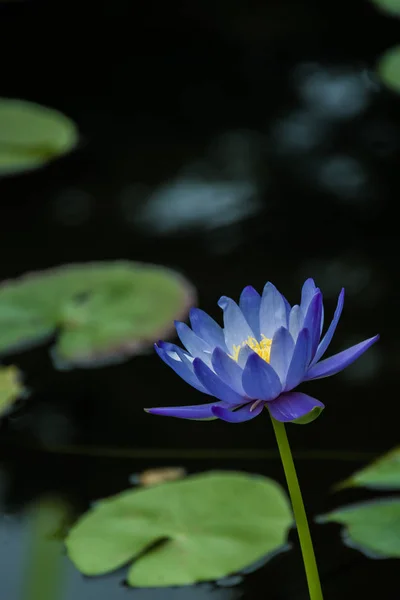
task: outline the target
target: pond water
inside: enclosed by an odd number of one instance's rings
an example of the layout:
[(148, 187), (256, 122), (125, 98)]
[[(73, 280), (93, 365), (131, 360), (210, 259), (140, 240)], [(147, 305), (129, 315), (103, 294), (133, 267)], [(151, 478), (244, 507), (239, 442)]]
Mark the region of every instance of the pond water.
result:
[[(399, 404), (397, 398), (398, 340), (398, 226), (395, 209), (400, 188), (399, 163), (400, 98), (382, 88), (371, 68), (382, 51), (398, 40), (398, 22), (378, 14), (367, 1), (323, 6), (313, 0), (260, 3), (194, 2), (172, 6), (116, 0), (90, 9), (77, 2), (58, 2), (57, 7), (34, 1), (1, 3), (3, 57), (18, 40), (22, 55), (12, 55), (2, 74), (2, 95), (36, 101), (67, 113), (79, 126), (83, 138), (76, 152), (43, 170), (0, 181), (1, 279), (65, 263), (126, 258), (169, 266), (184, 274), (197, 288), (199, 305), (216, 318), (221, 294), (237, 297), (246, 284), (260, 289), (270, 279), (295, 304), (303, 280), (312, 275), (324, 292), (327, 313), (332, 313), (340, 287), (347, 288), (345, 310), (331, 350), (335, 351), (380, 332), (382, 340), (342, 375), (306, 384), (310, 394), (322, 400), (327, 408), (315, 424), (288, 428), (308, 509), (313, 516), (364, 494), (330, 494), (330, 486), (398, 443)], [(95, 500), (127, 488), (130, 476), (152, 466), (183, 466), (190, 472), (227, 468), (262, 473), (284, 482), (270, 424), (263, 417), (239, 426), (216, 422), (204, 423), (162, 419), (143, 413), (143, 406), (200, 403), (199, 394), (178, 378), (150, 351), (125, 363), (91, 370), (56, 371), (45, 347), (6, 357), (6, 364), (18, 364), (32, 393), (0, 426), (0, 463), (4, 513), (0, 526), (0, 587), (3, 600), (19, 600), (27, 536), (23, 508), (48, 491), (67, 497), (77, 515)], [(59, 600), (180, 599), (308, 598), (296, 537), (291, 534), (294, 550), (278, 555), (256, 572), (228, 581), (182, 589), (132, 590), (123, 586), (124, 571), (105, 578), (85, 579), (65, 560), (64, 587)], [(347, 598), (370, 592), (393, 598), (397, 572), (393, 561), (373, 561), (343, 546), (336, 526), (317, 526), (314, 534), (326, 598)]]

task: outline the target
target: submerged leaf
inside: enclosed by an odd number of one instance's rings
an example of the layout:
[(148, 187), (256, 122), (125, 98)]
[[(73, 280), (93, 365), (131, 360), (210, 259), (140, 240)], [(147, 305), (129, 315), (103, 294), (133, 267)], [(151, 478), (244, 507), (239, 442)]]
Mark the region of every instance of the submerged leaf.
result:
[(67, 117), (58, 111), (30, 102), (18, 99), (0, 98), (0, 175), (6, 175), (31, 170), (42, 166), (52, 160), (72, 150), (78, 141), (78, 132), (74, 123)]
[(5, 282), (0, 288), (0, 354), (40, 343), (59, 332), (53, 352), (56, 365), (63, 368), (81, 365), (90, 366), (123, 360), (129, 356), (139, 353), (159, 338), (170, 333), (173, 320), (185, 317), (188, 309), (194, 301), (194, 293), (190, 285), (179, 274), (162, 267), (125, 261), (114, 261), (65, 266), (27, 275), (15, 280)]
[(380, 58), (378, 64), (378, 69), (379, 75), (383, 82), (390, 88), (400, 94), (400, 46), (396, 46), (388, 49)]
[(345, 528), (343, 534), (345, 544), (359, 550), (371, 558), (400, 558), (400, 499), (389, 499), (379, 500), (343, 507), (317, 519), (321, 523), (332, 522), (343, 524)]
[(24, 593), (21, 595), (28, 600), (53, 600), (62, 596), (64, 570), (62, 537), (60, 535), (70, 518), (70, 508), (61, 498), (53, 497), (43, 497), (29, 507), (27, 523), (30, 531), (27, 547), (28, 551), (25, 570), (21, 575)]
[(137, 490), (130, 490), (102, 501), (84, 515), (72, 529), (66, 541), (69, 556), (80, 571), (87, 575), (101, 575), (117, 569), (134, 560), (128, 574), (128, 584), (138, 587), (156, 587), (191, 584), (197, 582), (218, 579), (242, 569), (285, 545), (288, 531), (292, 524), (292, 516), (288, 500), (281, 487), (275, 481), (259, 476), (252, 476), (237, 472), (210, 472), (189, 477), (185, 479)]
[(400, 489), (400, 446), (387, 453), (363, 469), (353, 474), (353, 475), (337, 485), (335, 489), (340, 489), (350, 487), (363, 487), (375, 489)]
[(26, 392), (21, 381), (20, 373), (17, 367), (13, 366), (8, 366), (6, 367), (0, 367), (0, 417), (7, 413), (14, 402)]

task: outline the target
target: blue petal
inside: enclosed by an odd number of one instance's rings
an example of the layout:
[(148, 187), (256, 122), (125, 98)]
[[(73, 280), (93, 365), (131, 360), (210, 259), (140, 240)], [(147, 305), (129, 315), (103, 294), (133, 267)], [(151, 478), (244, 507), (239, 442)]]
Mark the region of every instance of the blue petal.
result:
[(155, 345), (155, 349), (160, 358), (180, 376), (184, 381), (203, 393), (210, 394), (197, 378), (191, 366), (187, 362), (182, 360), (179, 348), (175, 347), (175, 351), (176, 357), (174, 357), (173, 352), (170, 353), (163, 348)]
[(303, 327), (309, 331), (310, 339), (311, 359), (313, 358), (317, 349), (320, 336), (321, 328), (322, 306), (322, 296), (321, 292), (317, 292), (314, 296), (309, 304), (304, 320)]
[(261, 298), (260, 294), (251, 286), (247, 286), (242, 291), (239, 302), (239, 306), (253, 332), (253, 334), (256, 339), (260, 339), (260, 321), (259, 317)]
[(149, 413), (162, 416), (167, 416), (186, 419), (201, 420), (209, 420), (215, 418), (215, 417), (212, 411), (213, 407), (218, 406), (225, 407), (224, 403), (213, 402), (215, 403), (186, 406), (167, 407), (149, 408), (144, 410)]
[(309, 358), (310, 354), (309, 350), (310, 346), (310, 337), (307, 329), (302, 329), (299, 334), (297, 339), (289, 368), (287, 373), (286, 380), (285, 391), (288, 391), (296, 387), (304, 378), (309, 362)]
[(304, 314), (306, 314), (310, 303), (315, 294), (318, 290), (313, 279), (309, 278), (304, 282), (301, 293), (301, 303), (300, 305)]
[(270, 360), (270, 364), (279, 377), (283, 387), (284, 386), (288, 369), (292, 358), (295, 345), (292, 337), (287, 329), (280, 327), (274, 335), (271, 348)]
[(243, 371), (241, 367), (220, 348), (216, 348), (212, 355), (212, 365), (215, 372), (220, 378), (237, 392), (243, 396), (245, 393), (242, 384), (242, 375)]
[(253, 354), (253, 351), (247, 344), (240, 349), (238, 359), (237, 357), (237, 362), (239, 366), (243, 369), (245, 366), (249, 357), (249, 356)]
[(263, 291), (260, 308), (260, 332), (267, 338), (271, 340), (276, 330), (280, 327), (287, 327), (286, 305), (282, 296), (275, 287), (274, 285), (268, 282), (265, 286)]
[(225, 340), (222, 327), (204, 311), (197, 308), (192, 308), (189, 315), (191, 326), (195, 334), (206, 342), (212, 348), (218, 346), (225, 349)]
[(333, 319), (328, 329), (320, 343), (314, 358), (311, 364), (315, 364), (323, 355), (327, 349), (332, 339), (339, 321), (343, 309), (344, 301), (344, 295), (345, 291), (343, 287), (340, 293), (337, 304)]
[(248, 359), (243, 372), (242, 381), (244, 389), (248, 396), (253, 399), (269, 401), (275, 398), (280, 394), (282, 387), (279, 377), (271, 366), (259, 356), (253, 352)]
[(233, 346), (239, 346), (246, 340), (254, 335), (252, 330), (239, 307), (233, 300), (224, 296), (219, 299), (218, 305), (224, 312), (224, 333), (226, 345), (230, 353), (233, 349)]
[(248, 404), (234, 411), (228, 409), (221, 406), (213, 406), (212, 411), (213, 415), (218, 418), (227, 422), (234, 423), (244, 422), (252, 419), (259, 415), (262, 411), (265, 405), (262, 403), (257, 404), (253, 410), (251, 410), (253, 404)]
[(303, 328), (304, 316), (303, 312), (299, 305), (296, 305), (292, 307), (289, 317), (289, 330), (290, 332), (295, 342), (301, 329)]
[(306, 394), (299, 392), (283, 393), (279, 397), (268, 404), (268, 408), (273, 418), (281, 422), (289, 422), (302, 417), (309, 413), (316, 407), (323, 409), (324, 405), (318, 400)]
[(282, 297), (284, 301), (286, 313), (286, 319), (287, 325), (289, 322), (289, 317), (291, 310), (291, 306), (287, 299), (282, 294)]
[(209, 345), (204, 340), (200, 338), (184, 323), (175, 321), (175, 325), (178, 336), (182, 343), (193, 357), (194, 358), (199, 357), (203, 360), (208, 364), (211, 364), (211, 349)]
[(199, 380), (210, 393), (220, 400), (226, 402), (231, 405), (239, 405), (244, 403), (244, 398), (219, 378), (217, 374), (212, 371), (201, 359), (196, 358), (193, 363), (194, 372)]
[(312, 380), (330, 376), (335, 374), (341, 371), (354, 362), (358, 358), (371, 346), (379, 339), (379, 334), (354, 346), (322, 361), (316, 364), (310, 368), (304, 380)]

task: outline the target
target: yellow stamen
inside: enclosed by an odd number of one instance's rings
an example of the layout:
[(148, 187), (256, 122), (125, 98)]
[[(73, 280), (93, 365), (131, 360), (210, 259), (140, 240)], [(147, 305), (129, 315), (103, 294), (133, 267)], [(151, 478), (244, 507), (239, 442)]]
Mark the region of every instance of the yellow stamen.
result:
[(239, 345), (233, 346), (233, 354), (229, 356), (236, 361), (238, 361), (240, 350), (247, 345), (255, 352), (264, 360), (269, 363), (270, 359), (270, 355), (271, 351), (272, 339), (268, 339), (263, 334), (260, 341), (258, 341), (254, 338), (250, 337)]

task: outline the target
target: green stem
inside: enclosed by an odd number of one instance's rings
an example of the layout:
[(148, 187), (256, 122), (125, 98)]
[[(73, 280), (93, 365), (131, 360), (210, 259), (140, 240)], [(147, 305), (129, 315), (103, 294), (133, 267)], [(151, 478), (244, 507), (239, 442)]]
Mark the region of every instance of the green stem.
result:
[(298, 533), (305, 569), (309, 592), (310, 600), (323, 600), (323, 596), (315, 556), (309, 527), (300, 488), (292, 455), (284, 423), (277, 421), (271, 416), (272, 423), (274, 430), (283, 466), (289, 491)]

